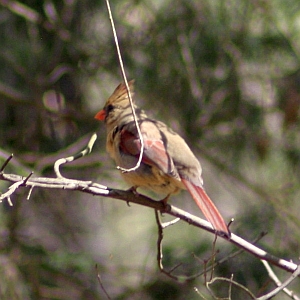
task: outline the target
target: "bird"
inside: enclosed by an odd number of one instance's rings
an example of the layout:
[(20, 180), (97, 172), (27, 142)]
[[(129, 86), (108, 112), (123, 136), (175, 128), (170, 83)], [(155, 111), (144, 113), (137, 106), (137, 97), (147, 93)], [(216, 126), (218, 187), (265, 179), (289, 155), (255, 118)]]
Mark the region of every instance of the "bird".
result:
[[(166, 203), (171, 195), (177, 193), (181, 190), (187, 190), (190, 194), (206, 218), (212, 225), (216, 232), (229, 238), (230, 232), (223, 218), (215, 205), (205, 191), (203, 187), (202, 170), (201, 165), (183, 138), (162, 122), (148, 117), (146, 113), (133, 102), (136, 117), (136, 121), (133, 115), (126, 85), (125, 83), (120, 83), (106, 102), (103, 108), (95, 116), (96, 120), (104, 121), (107, 135), (106, 144), (106, 150), (121, 170), (121, 175), (128, 184), (132, 186), (132, 190), (136, 191), (137, 188), (142, 188), (154, 191), (157, 194), (163, 194), (167, 196), (162, 200)], [(138, 168), (131, 171), (123, 171), (135, 167), (140, 157), (140, 152), (142, 147), (140, 137), (143, 139), (143, 149), (141, 162)], [(134, 94), (134, 79), (127, 83), (132, 97)], [(140, 130), (141, 137), (135, 123), (138, 123)]]

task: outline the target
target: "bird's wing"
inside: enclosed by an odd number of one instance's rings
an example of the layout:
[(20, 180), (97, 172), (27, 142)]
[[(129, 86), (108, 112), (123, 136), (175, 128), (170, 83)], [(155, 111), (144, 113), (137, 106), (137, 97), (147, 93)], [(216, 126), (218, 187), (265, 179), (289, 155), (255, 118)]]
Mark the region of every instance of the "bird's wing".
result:
[[(151, 122), (144, 121), (140, 125), (144, 146), (142, 162), (149, 165), (153, 165), (160, 169), (164, 173), (170, 176), (180, 178), (175, 167), (173, 161), (166, 148), (162, 137), (160, 133), (158, 128)], [(120, 149), (123, 153), (132, 155), (138, 157), (140, 153), (141, 149), (141, 142), (137, 133), (136, 129), (131, 124), (123, 126), (123, 127), (120, 131)]]

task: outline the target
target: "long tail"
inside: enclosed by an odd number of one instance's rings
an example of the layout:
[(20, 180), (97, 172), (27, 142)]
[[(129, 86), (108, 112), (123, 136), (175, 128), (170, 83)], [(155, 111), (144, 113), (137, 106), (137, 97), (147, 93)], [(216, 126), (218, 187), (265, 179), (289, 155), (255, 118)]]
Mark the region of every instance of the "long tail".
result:
[(189, 181), (184, 179), (182, 179), (182, 181), (185, 186), (192, 196), (194, 200), (205, 216), (215, 229), (215, 230), (223, 233), (227, 236), (229, 237), (230, 236), (230, 232), (223, 218), (214, 204), (202, 187), (197, 186), (193, 184)]

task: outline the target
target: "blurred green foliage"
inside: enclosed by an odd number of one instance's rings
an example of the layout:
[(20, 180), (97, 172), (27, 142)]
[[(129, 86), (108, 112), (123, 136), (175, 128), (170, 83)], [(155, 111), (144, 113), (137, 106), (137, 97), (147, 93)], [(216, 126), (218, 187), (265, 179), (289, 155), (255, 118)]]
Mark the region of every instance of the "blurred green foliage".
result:
[[(298, 259), (300, 234), (299, 205), (300, 188), (299, 183), (300, 150), (299, 119), (300, 93), (300, 1), (240, 0), (218, 1), (200, 0), (128, 1), (118, 0), (111, 3), (127, 76), (136, 79), (136, 102), (151, 114), (169, 124), (186, 139), (202, 162), (207, 190), (227, 219), (236, 217), (231, 229), (251, 241), (263, 231), (270, 232), (258, 243), (272, 254), (289, 259)], [(91, 155), (64, 168), (66, 177), (94, 180), (112, 187), (125, 188), (105, 153), (105, 131), (92, 117), (121, 80), (120, 71), (105, 1), (54, 0), (24, 1), (0, 0), (0, 142), (0, 163), (12, 152), (16, 155), (5, 171), (27, 176), (31, 169), (38, 175), (53, 176), (52, 166), (55, 160), (80, 151), (93, 131), (99, 131), (97, 146)], [(24, 188), (12, 196), (13, 208), (5, 200), (1, 206), (1, 264), (0, 299), (106, 299), (105, 294), (97, 279), (96, 263), (104, 287), (112, 299), (202, 299), (214, 299), (203, 284), (205, 279), (202, 275), (188, 282), (177, 282), (159, 273), (156, 260), (156, 227), (152, 211), (139, 207), (127, 207), (114, 200), (101, 200), (66, 191), (33, 190), (30, 201), (26, 201), (27, 192)], [(190, 276), (202, 272), (212, 254), (212, 236), (183, 224), (177, 224), (165, 230), (164, 249), (164, 263), (167, 269), (180, 265), (174, 272), (178, 275)], [(257, 259), (244, 253), (216, 267), (215, 274), (229, 278), (233, 274), (235, 280), (257, 295), (273, 288), (266, 271)], [(171, 202), (189, 211), (196, 211), (188, 196), (182, 193)], [(221, 281), (210, 287), (218, 297), (228, 297), (229, 284)], [(218, 259), (237, 249), (221, 241), (217, 245)], [(244, 291), (233, 287), (231, 299), (248, 299)], [(8, 184), (0, 182), (1, 191), (6, 191)], [(290, 287), (300, 294), (299, 283)], [(283, 280), (289, 275), (282, 272), (280, 276)], [(280, 294), (277, 299), (286, 299), (284, 295)]]

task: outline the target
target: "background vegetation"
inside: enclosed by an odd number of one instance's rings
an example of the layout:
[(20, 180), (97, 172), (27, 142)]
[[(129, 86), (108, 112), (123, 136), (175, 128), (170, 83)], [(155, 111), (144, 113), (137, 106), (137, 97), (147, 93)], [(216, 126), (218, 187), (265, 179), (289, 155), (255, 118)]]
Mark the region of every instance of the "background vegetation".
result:
[[(128, 78), (136, 78), (136, 101), (152, 115), (169, 124), (187, 140), (202, 163), (206, 189), (226, 219), (235, 218), (232, 231), (251, 241), (264, 232), (269, 232), (258, 244), (274, 255), (298, 261), (300, 233), (299, 207), (300, 185), (298, 180), (300, 163), (299, 107), (300, 103), (300, 2), (296, 0), (240, 0), (216, 1), (200, 0), (128, 1), (118, 0), (111, 3)], [(52, 167), (55, 160), (81, 150), (93, 131), (97, 131), (99, 138), (92, 154), (64, 168), (64, 174), (69, 178), (87, 179), (118, 188), (126, 188), (105, 151), (105, 127), (92, 118), (118, 83), (122, 81), (105, 2), (90, 0), (32, 0), (22, 1), (0, 0), (0, 165), (12, 152), (16, 156), (5, 171), (26, 176), (31, 169), (37, 175), (54, 176)], [(29, 191), (23, 189), (14, 194), (12, 208), (5, 200), (0, 207), (0, 299), (106, 299), (97, 279), (96, 263), (103, 285), (112, 299), (201, 299), (194, 287), (207, 299), (213, 299), (204, 285), (205, 278), (200, 276), (189, 282), (176, 282), (159, 273), (156, 262), (156, 242), (157, 232), (153, 211), (142, 207), (127, 206), (112, 199), (99, 199), (73, 192), (35, 189), (29, 201), (25, 200)], [(164, 263), (169, 270), (180, 263), (175, 273), (190, 276), (201, 272), (212, 253), (213, 236), (180, 223), (165, 230)], [(257, 295), (275, 288), (262, 264), (248, 254), (241, 254), (217, 267), (214, 275), (230, 278), (233, 273), (234, 279)], [(186, 192), (170, 200), (178, 206), (197, 215), (197, 209)], [(228, 283), (220, 282), (211, 286), (218, 297), (228, 297)], [(220, 240), (217, 244), (220, 259), (237, 249)], [(247, 295), (240, 289), (233, 288), (231, 299), (247, 299)], [(300, 294), (298, 280), (289, 287)], [(290, 275), (276, 270), (282, 281)], [(6, 191), (8, 184), (0, 181), (1, 192)], [(280, 294), (277, 299), (287, 299), (286, 295)]]

